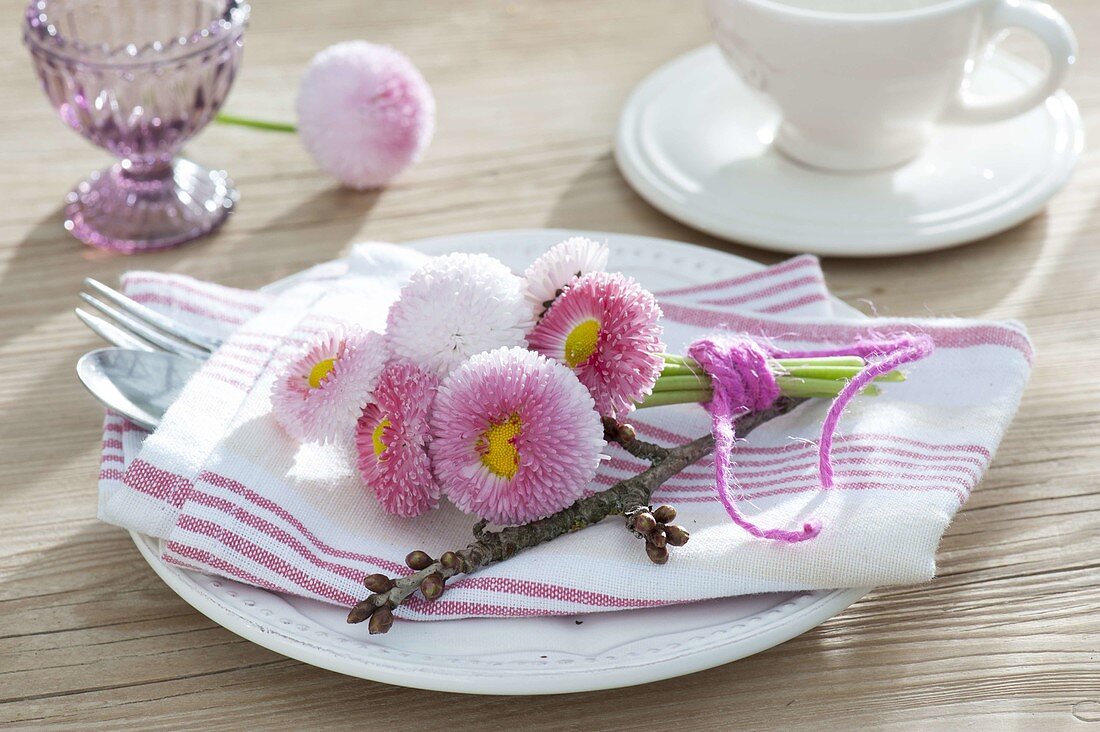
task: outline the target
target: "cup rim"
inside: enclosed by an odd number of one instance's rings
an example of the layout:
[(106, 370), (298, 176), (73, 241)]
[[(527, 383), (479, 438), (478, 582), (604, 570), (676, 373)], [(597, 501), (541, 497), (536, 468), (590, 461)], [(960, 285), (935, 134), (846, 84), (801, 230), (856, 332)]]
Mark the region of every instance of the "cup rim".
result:
[[(972, 5), (977, 5), (990, 0), (942, 0), (932, 5), (922, 7), (880, 11), (851, 13), (838, 11), (820, 10), (789, 5), (777, 0), (732, 0), (736, 2), (761, 7), (777, 13), (787, 14), (818, 22), (851, 24), (860, 23), (877, 23), (920, 19), (948, 13)], [(731, 0), (717, 0), (716, 4), (726, 4)]]
[(24, 16), (24, 41), (33, 51), (89, 66), (109, 68), (130, 68), (183, 60), (205, 51), (228, 38), (239, 36), (251, 15), (248, 0), (224, 0), (224, 11), (214, 20), (205, 26), (196, 28), (189, 33), (166, 39), (146, 42), (139, 46), (131, 42), (111, 47), (105, 43), (92, 45), (62, 35), (50, 17), (51, 0), (31, 0)]

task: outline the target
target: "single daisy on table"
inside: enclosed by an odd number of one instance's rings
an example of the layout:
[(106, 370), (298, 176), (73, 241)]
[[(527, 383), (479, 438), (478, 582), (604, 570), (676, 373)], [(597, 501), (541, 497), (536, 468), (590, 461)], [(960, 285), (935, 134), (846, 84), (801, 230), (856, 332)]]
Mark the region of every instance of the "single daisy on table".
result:
[(590, 391), (601, 414), (621, 419), (651, 392), (664, 367), (661, 319), (661, 311), (653, 295), (639, 286), (635, 281), (619, 273), (594, 272), (583, 276), (565, 289), (528, 337), (532, 349), (573, 369), (579, 379)]
[(434, 374), (408, 362), (391, 362), (382, 370), (372, 394), (372, 402), (364, 408), (357, 424), (355, 442), (358, 454), (358, 466), (365, 483), (372, 488), (382, 507), (389, 513), (404, 517), (417, 516), (438, 506), (441, 491), (432, 473), (427, 447), (430, 437), (429, 420), (438, 380)]
[(502, 347), (526, 345), (525, 335), (534, 323), (534, 314), (523, 293), (523, 281), (497, 260), (485, 254), (457, 253), (433, 258), (414, 273), (389, 311), (386, 332), (387, 344), (395, 357), (417, 363), (442, 377), (474, 354)]
[(524, 273), (525, 295), (541, 318), (566, 287), (579, 277), (590, 272), (603, 271), (607, 265), (609, 253), (607, 245), (584, 237), (571, 237), (555, 245), (537, 259)]
[(362, 41), (348, 41), (333, 45), (317, 54), (309, 64), (300, 85), (297, 103), (298, 127), (302, 143), (321, 168), (348, 186), (359, 190), (382, 187), (408, 166), (421, 158), (434, 135), (435, 101), (430, 87), (419, 71), (407, 57), (391, 48)]
[(444, 380), (437, 393), (429, 448), (433, 469), (444, 493), (459, 509), (499, 525), (521, 524), (542, 518), (566, 507), (582, 496), (595, 474), (605, 446), (602, 423), (590, 395), (568, 368), (523, 348), (506, 348), (473, 356)]
[(332, 442), (349, 435), (372, 390), (386, 359), (383, 338), (380, 334), (351, 327), (341, 328), (317, 337), (294, 356), (284, 374), (273, 384), (271, 396), (275, 418), (290, 435), (302, 441)]

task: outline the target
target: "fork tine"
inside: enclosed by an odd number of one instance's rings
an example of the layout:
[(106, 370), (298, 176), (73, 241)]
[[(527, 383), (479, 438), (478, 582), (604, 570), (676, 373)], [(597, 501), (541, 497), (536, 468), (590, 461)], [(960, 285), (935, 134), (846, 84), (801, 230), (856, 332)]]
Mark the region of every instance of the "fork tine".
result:
[(137, 338), (111, 323), (80, 308), (75, 308), (75, 314), (88, 328), (112, 345), (135, 350), (154, 351), (158, 350), (147, 342)]
[(210, 353), (170, 337), (131, 316), (97, 300), (89, 294), (81, 292), (80, 296), (82, 300), (105, 315), (127, 331), (147, 341), (162, 350), (199, 360), (204, 360)]
[(84, 285), (115, 305), (121, 310), (144, 322), (152, 325), (168, 334), (175, 336), (200, 349), (211, 352), (216, 350), (222, 342), (180, 323), (137, 302), (114, 289), (92, 278), (85, 278)]

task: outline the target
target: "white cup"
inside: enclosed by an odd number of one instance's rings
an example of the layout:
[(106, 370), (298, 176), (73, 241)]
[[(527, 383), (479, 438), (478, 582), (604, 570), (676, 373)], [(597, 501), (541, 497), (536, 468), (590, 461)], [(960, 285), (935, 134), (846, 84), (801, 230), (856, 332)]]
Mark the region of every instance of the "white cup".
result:
[[(706, 0), (717, 41), (729, 62), (747, 83), (774, 99), (783, 117), (773, 142), (786, 155), (814, 167), (842, 171), (874, 170), (899, 164), (916, 156), (925, 145), (935, 123), (984, 123), (1010, 118), (1034, 108), (1057, 90), (1075, 60), (1076, 40), (1066, 20), (1048, 5), (1032, 0)], [(1017, 27), (1035, 35), (1050, 51), (1049, 69), (1041, 80), (1015, 97), (995, 100), (974, 100), (967, 94), (968, 78), (980, 53), (1001, 32)]]

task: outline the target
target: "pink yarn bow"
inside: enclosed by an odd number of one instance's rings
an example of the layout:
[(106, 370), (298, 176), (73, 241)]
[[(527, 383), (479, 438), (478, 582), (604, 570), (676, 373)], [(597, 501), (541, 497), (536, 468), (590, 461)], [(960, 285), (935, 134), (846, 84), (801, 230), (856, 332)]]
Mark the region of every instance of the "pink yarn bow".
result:
[[(779, 398), (780, 390), (768, 365), (768, 357), (780, 355), (779, 351), (768, 351), (751, 339), (728, 336), (717, 336), (698, 339), (688, 348), (688, 355), (697, 361), (712, 379), (713, 399), (704, 405), (712, 415), (712, 430), (715, 441), (715, 481), (719, 498), (732, 520), (753, 536), (795, 544), (813, 538), (820, 532), (820, 522), (808, 520), (800, 530), (764, 529), (747, 519), (737, 508), (732, 488), (732, 453), (735, 439), (734, 420), (743, 414), (767, 409)], [(808, 358), (854, 354), (869, 362), (837, 395), (824, 419), (819, 446), (819, 474), (823, 488), (833, 488), (834, 474), (831, 458), (833, 438), (843, 410), (858, 393), (876, 378), (902, 365), (926, 357), (933, 349), (933, 342), (926, 336), (901, 335), (890, 339), (859, 341), (851, 346), (817, 351), (781, 352), (786, 358)]]

